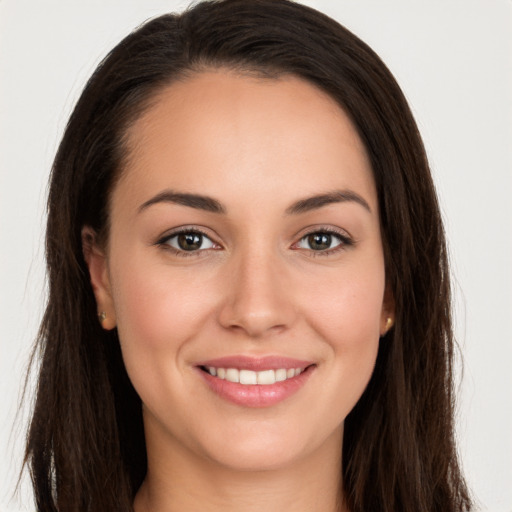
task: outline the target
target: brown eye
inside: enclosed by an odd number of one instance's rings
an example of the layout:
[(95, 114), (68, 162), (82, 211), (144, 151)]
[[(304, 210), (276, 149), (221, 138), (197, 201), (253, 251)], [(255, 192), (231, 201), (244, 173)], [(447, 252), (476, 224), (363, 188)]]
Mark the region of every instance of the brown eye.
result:
[(296, 246), (298, 248), (318, 252), (329, 252), (329, 251), (339, 247), (352, 244), (351, 243), (350, 239), (339, 234), (325, 231), (320, 231), (314, 232), (308, 234), (301, 239)]
[(186, 231), (170, 236), (164, 243), (179, 251), (191, 252), (214, 248), (214, 243), (207, 236), (199, 232), (193, 231)]
[(201, 234), (193, 233), (184, 233), (177, 236), (177, 243), (180, 249), (187, 251), (191, 251), (198, 250), (201, 248), (203, 236)]
[(307, 236), (307, 242), (310, 249), (315, 250), (326, 250), (331, 248), (332, 240), (332, 235), (325, 233), (315, 233)]

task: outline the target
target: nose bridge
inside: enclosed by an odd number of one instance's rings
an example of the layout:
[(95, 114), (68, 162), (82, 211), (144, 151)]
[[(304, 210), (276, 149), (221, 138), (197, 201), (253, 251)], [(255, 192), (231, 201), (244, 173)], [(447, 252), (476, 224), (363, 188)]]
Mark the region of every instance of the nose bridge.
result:
[(240, 248), (234, 255), (230, 266), (229, 287), (225, 303), (221, 312), (221, 323), (227, 328), (242, 330), (251, 337), (257, 337), (262, 336), (271, 331), (282, 330), (291, 324), (293, 313), (293, 304), (286, 285), (287, 278), (282, 256), (270, 245), (259, 243), (253, 243)]

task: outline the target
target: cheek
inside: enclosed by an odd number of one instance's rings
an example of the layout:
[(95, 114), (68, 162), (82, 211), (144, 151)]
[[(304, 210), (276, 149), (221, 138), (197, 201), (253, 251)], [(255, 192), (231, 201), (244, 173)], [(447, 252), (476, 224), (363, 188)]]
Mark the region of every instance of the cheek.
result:
[(183, 356), (185, 347), (207, 321), (208, 312), (211, 307), (204, 281), (199, 277), (195, 279), (192, 272), (177, 272), (171, 266), (144, 262), (135, 254), (128, 258), (113, 260), (112, 287), (120, 344), (126, 369), (131, 381), (142, 400), (150, 410), (158, 410), (160, 404), (174, 403), (186, 391), (183, 387), (184, 377), (187, 371)]
[(331, 344), (335, 350), (343, 350), (352, 347), (356, 349), (362, 345), (379, 339), (380, 333), (380, 324), (382, 315), (385, 280), (384, 271), (378, 266), (374, 269), (363, 268), (361, 272), (354, 271), (333, 275), (323, 293), (316, 297), (310, 308), (310, 317), (317, 330), (325, 333), (325, 338), (330, 340)]
[(339, 413), (343, 419), (358, 401), (369, 381), (374, 368), (380, 341), (380, 329), (385, 281), (383, 265), (378, 265), (361, 267), (361, 272), (352, 266), (351, 272), (339, 273), (329, 281), (328, 291), (313, 301), (314, 306), (309, 309), (309, 323), (320, 336), (328, 348), (329, 356), (326, 363), (332, 371), (328, 372), (331, 385), (325, 387), (334, 393), (325, 399), (333, 403), (338, 403), (339, 407), (333, 409), (334, 421), (339, 421)]
[(197, 332), (204, 323), (211, 306), (206, 293), (204, 280), (194, 277), (193, 272), (177, 272), (170, 265), (152, 264), (134, 256), (129, 259), (117, 259), (112, 266), (112, 288), (117, 320), (117, 325), (123, 356), (128, 373), (134, 383), (167, 374), (171, 366), (179, 372), (180, 350)]

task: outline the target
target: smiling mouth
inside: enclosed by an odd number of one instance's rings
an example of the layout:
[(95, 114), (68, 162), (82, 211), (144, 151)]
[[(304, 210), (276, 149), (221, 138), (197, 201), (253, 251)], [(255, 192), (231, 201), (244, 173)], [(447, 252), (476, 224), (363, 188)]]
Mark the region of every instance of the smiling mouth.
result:
[(290, 397), (299, 391), (306, 383), (318, 365), (312, 362), (276, 356), (258, 358), (239, 356), (233, 356), (202, 362), (196, 366), (210, 390), (220, 397), (239, 406), (255, 408), (262, 408), (272, 406)]
[(261, 371), (254, 371), (246, 369), (227, 368), (208, 366), (200, 366), (201, 370), (221, 380), (225, 380), (234, 383), (238, 383), (244, 385), (272, 385), (276, 383), (286, 381), (298, 376), (309, 368), (309, 366), (304, 368), (291, 368), (269, 369)]

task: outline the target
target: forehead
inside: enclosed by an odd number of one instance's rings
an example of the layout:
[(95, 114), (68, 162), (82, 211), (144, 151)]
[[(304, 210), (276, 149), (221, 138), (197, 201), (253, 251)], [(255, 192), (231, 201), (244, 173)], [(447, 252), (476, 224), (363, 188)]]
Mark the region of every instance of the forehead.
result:
[(228, 193), (233, 188), (241, 198), (245, 194), (256, 197), (258, 193), (275, 194), (276, 190), (285, 186), (290, 197), (343, 188), (355, 188), (369, 196), (367, 200), (372, 206), (376, 205), (373, 177), (364, 146), (347, 115), (331, 97), (313, 85), (297, 77), (260, 78), (220, 70), (198, 73), (168, 86), (158, 92), (147, 111), (133, 123), (126, 136), (128, 153), (120, 182), (116, 189), (130, 189), (141, 197), (157, 193), (159, 189), (174, 188), (187, 192), (205, 190), (214, 197)]

